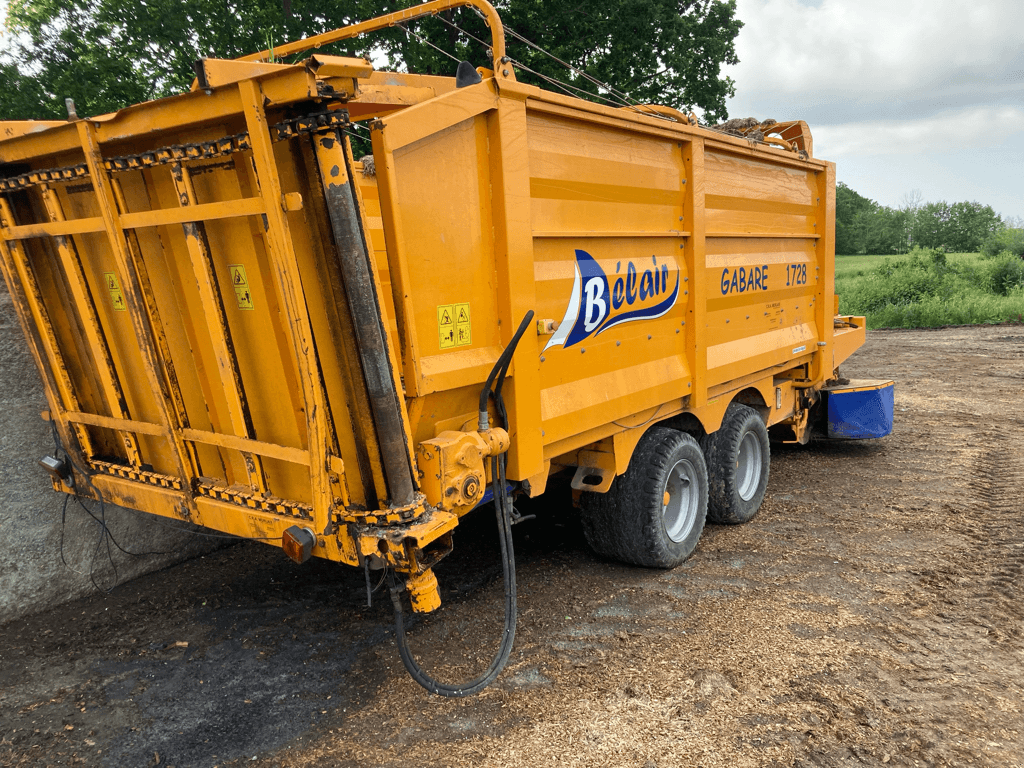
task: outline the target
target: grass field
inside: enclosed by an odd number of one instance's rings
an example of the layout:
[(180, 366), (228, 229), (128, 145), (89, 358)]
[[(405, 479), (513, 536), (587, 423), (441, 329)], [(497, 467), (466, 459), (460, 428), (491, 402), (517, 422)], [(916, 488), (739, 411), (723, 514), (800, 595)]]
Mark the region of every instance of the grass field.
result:
[(836, 289), (841, 314), (867, 315), (870, 328), (900, 327), (905, 328), (1004, 322), (1024, 318), (1024, 261), (1007, 254), (992, 258), (970, 253), (949, 254), (928, 250), (916, 250), (904, 256), (868, 255), (836, 256)]

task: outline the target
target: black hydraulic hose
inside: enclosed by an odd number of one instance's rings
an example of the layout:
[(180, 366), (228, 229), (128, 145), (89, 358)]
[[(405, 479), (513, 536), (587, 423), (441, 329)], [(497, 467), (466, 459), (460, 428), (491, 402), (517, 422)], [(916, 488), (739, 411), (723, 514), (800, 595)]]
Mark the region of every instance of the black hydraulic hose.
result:
[[(431, 693), (447, 697), (465, 697), (481, 691), (494, 681), (507, 663), (514, 643), (517, 618), (517, 599), (514, 549), (511, 528), (512, 503), (506, 489), (505, 458), (504, 454), (491, 458), (492, 476), (492, 490), (499, 535), (499, 548), (501, 553), (505, 599), (504, 630), (498, 652), (482, 675), (463, 684), (447, 685), (432, 678), (417, 664), (409, 648), (404, 625), (404, 611), (401, 600), (401, 593), (405, 588), (397, 584), (393, 572), (389, 572), (396, 625), (396, 636), (399, 653), (405, 667), (414, 680)], [(534, 315), (532, 309), (527, 314), (507, 348), (496, 362), (481, 393), (481, 409), (486, 415), (487, 397), (495, 396), (497, 410), (508, 428), (506, 412), (500, 393), (513, 354), (518, 343)], [(491, 384), (497, 379), (496, 389), (491, 392)]]
[[(500, 493), (496, 482), (491, 484), (495, 492), (495, 510), (498, 523), (505, 596), (505, 617), (503, 634), (500, 646), (496, 655), (482, 675), (468, 682), (454, 685), (444, 684), (429, 676), (415, 661), (409, 648), (404, 626), (404, 613), (401, 602), (401, 593), (405, 587), (394, 585), (394, 574), (389, 575), (393, 584), (391, 592), (395, 615), (397, 642), (399, 653), (405, 667), (414, 680), (429, 692), (446, 697), (463, 697), (478, 693), (493, 682), (505, 666), (512, 650), (516, 628), (517, 605), (515, 565), (509, 508), (504, 493)], [(505, 474), (502, 469), (494, 473), (496, 478)], [(492, 466), (499, 463), (498, 459), (493, 459)]]
[(533, 311), (529, 310), (508, 345), (492, 368), (481, 391), (479, 401), (479, 408), (480, 430), (484, 432), (488, 427), (489, 421), (487, 413), (488, 409), (488, 400), (491, 390), (491, 386), (495, 379), (500, 374), (503, 379), (519, 341), (529, 325), (534, 315)]

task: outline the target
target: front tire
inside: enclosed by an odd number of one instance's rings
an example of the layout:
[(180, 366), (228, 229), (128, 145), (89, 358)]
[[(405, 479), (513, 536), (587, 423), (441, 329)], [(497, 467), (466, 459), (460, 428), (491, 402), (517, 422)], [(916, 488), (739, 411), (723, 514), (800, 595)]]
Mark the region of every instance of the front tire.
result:
[(736, 524), (745, 523), (754, 517), (762, 504), (767, 487), (770, 465), (770, 446), (767, 430), (759, 414), (753, 408), (734, 402), (728, 407), (720, 429), (703, 439), (703, 448), (708, 470), (710, 485), (708, 519), (714, 523)]
[(698, 444), (691, 436), (669, 428), (655, 426), (640, 439), (625, 474), (616, 478), (607, 494), (584, 493), (581, 500), (583, 529), (588, 543), (597, 554), (631, 564), (656, 568), (672, 568), (684, 562), (694, 551), (704, 527), (708, 501), (708, 479), (704, 456)]

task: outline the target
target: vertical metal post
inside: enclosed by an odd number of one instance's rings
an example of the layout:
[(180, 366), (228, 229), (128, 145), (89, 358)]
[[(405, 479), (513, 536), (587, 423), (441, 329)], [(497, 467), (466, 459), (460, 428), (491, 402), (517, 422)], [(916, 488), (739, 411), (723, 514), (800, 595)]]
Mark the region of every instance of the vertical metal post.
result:
[[(237, 436), (256, 440), (256, 435), (220, 290), (218, 278), (214, 267), (204, 224), (197, 221), (182, 224), (185, 240), (214, 350), (232, 429)], [(190, 173), (181, 163), (175, 163), (170, 170), (180, 206), (185, 207), (197, 205), (197, 199)], [(265, 495), (268, 490), (261, 457), (248, 452), (241, 452), (251, 488), (256, 492)]]
[(328, 211), (356, 339), (356, 343), (371, 406), (391, 503), (397, 507), (413, 503), (416, 491), (412, 473), (412, 458), (401, 410), (403, 405), (399, 398), (388, 352), (383, 321), (372, 275), (370, 257), (361, 221), (350, 163), (341, 131), (332, 134), (315, 136), (314, 143)]
[(825, 344), (816, 349), (810, 374), (812, 380), (831, 378), (834, 367), (834, 339), (835, 289), (835, 164), (829, 163), (824, 171), (815, 172), (816, 194), (815, 216), (817, 223), (816, 232), (819, 236), (815, 244), (816, 279), (815, 294), (815, 320), (818, 328), (819, 340)]
[[(50, 402), (52, 417), (56, 420), (64, 443), (68, 450), (75, 450), (76, 445), (71, 442), (64, 412), (69, 411), (80, 411), (81, 407), (61, 351), (40, 290), (23, 244), (19, 241), (4, 241), (0, 238), (0, 250), (5, 274), (17, 312), (30, 342), (38, 337), (32, 330), (33, 323), (37, 329), (41, 348), (29, 343), (41, 374), (48, 385), (46, 391), (61, 399)], [(79, 457), (82, 463), (95, 453), (86, 427), (74, 424), (74, 431), (78, 441), (77, 446), (84, 454)], [(0, 226), (7, 228), (16, 225), (12, 209), (5, 196), (0, 196)]]
[[(151, 327), (159, 358), (163, 365), (163, 374), (166, 379), (169, 398), (167, 402), (176, 421), (169, 426), (172, 430), (176, 428), (173, 424), (180, 424), (183, 429), (190, 426), (188, 417), (168, 342), (161, 322), (154, 291), (136, 232), (130, 229), (123, 230), (125, 242), (139, 281), (139, 289), (149, 317), (152, 321)], [(188, 442), (184, 443), (186, 461), (184, 466), (192, 473), (184, 479), (188, 484), (202, 473), (195, 448)], [(122, 187), (118, 180), (111, 178), (110, 182), (116, 205), (122, 211), (128, 210)]]
[(166, 353), (167, 345), (159, 325), (155, 299), (141, 253), (131, 254), (128, 248), (129, 241), (121, 224), (113, 183), (105, 169), (96, 136), (96, 128), (87, 120), (76, 124), (109, 244), (119, 272), (123, 279), (126, 303), (140, 351), (146, 375), (153, 390), (162, 421), (168, 427), (177, 470), (185, 488), (184, 496), (194, 522), (200, 522), (193, 494), (197, 470), (193, 456), (182, 435), (182, 429), (188, 425), (187, 415), (181, 407), (180, 392), (176, 392), (177, 384), (172, 365), (164, 365), (160, 352)]
[(686, 394), (690, 394), (690, 408), (701, 407), (707, 403), (707, 337), (706, 318), (707, 314), (706, 269), (704, 158), (704, 142), (702, 138), (694, 137), (682, 146), (683, 170), (683, 225), (691, 231), (682, 248), (688, 280), (683, 285), (683, 289), (689, 292), (685, 315), (688, 328), (685, 333), (692, 385)]
[(266, 210), (267, 248), (282, 298), (295, 352), (305, 404), (313, 506), (317, 525), (327, 525), (334, 496), (329, 475), (329, 463), (334, 449), (328, 409), (297, 260), (292, 241), (289, 223), (284, 210), (284, 198), (265, 111), (263, 94), (258, 81), (240, 80), (239, 89), (251, 144), (254, 179)]
[[(526, 100), (503, 98), (498, 101), (496, 110), (487, 114), (494, 237), (494, 255), (499, 284), (498, 301), (502, 344), (507, 345), (527, 312), (536, 308), (536, 285), (531, 214), (529, 157), (527, 150)], [(511, 384), (505, 396), (512, 425), (501, 425), (515, 431), (517, 436), (508, 453), (508, 477), (526, 478), (545, 471), (541, 427), (540, 347), (537, 334), (531, 330), (521, 338), (509, 372)]]
[[(72, 239), (67, 236), (57, 236), (53, 239), (72, 293), (90, 347), (98, 357), (97, 373), (106, 399), (113, 416), (130, 421), (131, 416), (105, 334), (100, 321), (79, 254)], [(45, 184), (39, 187), (43, 203), (51, 222), (56, 223), (63, 222), (65, 218), (61, 204), (55, 191)], [(140, 468), (142, 461), (137, 438), (132, 432), (120, 432), (128, 460), (133, 467)]]

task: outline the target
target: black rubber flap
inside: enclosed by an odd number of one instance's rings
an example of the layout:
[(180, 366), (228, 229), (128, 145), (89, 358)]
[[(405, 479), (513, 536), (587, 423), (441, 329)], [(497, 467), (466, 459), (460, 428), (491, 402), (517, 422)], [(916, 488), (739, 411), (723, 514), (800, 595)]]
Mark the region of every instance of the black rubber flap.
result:
[(456, 76), (456, 87), (460, 88), (479, 83), (482, 81), (482, 77), (473, 65), (467, 61), (461, 61), (458, 66)]

